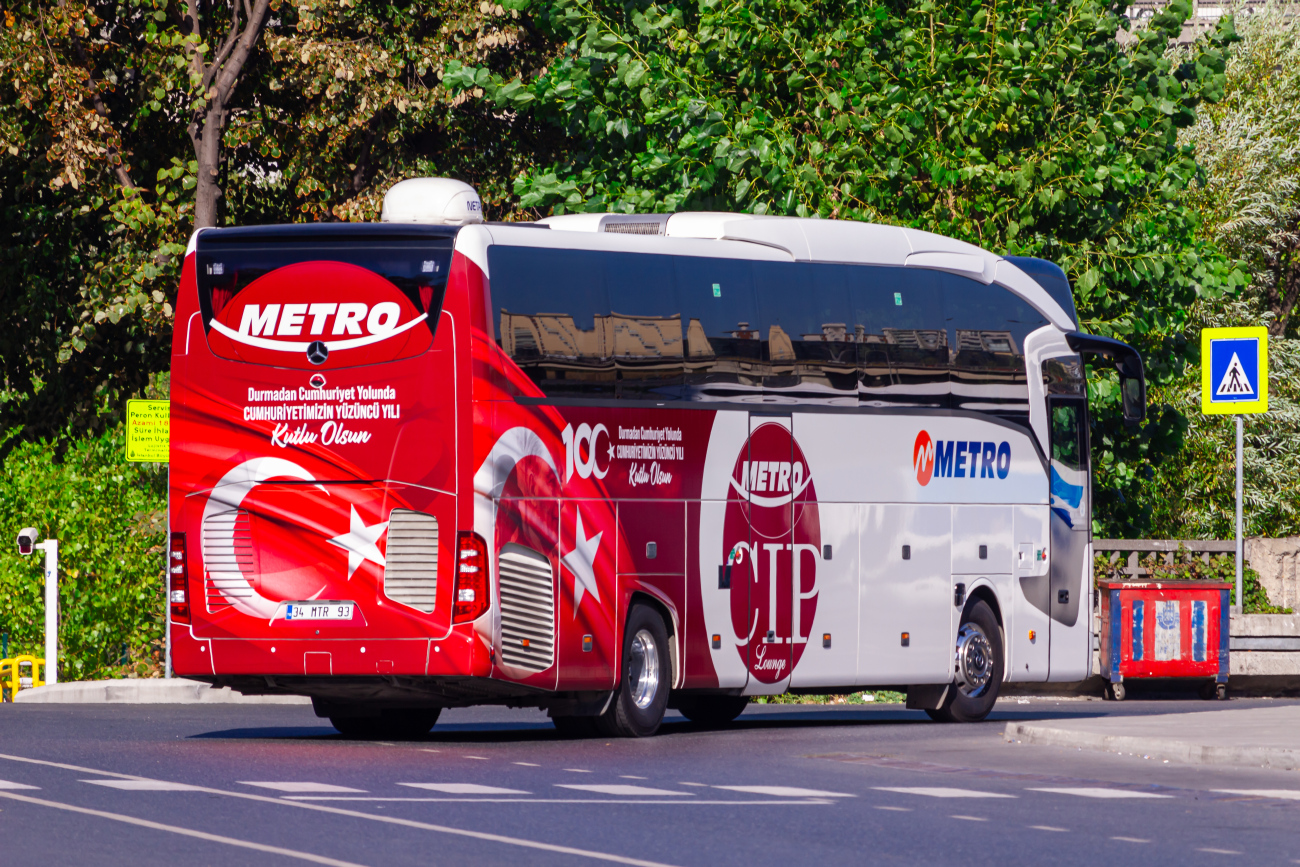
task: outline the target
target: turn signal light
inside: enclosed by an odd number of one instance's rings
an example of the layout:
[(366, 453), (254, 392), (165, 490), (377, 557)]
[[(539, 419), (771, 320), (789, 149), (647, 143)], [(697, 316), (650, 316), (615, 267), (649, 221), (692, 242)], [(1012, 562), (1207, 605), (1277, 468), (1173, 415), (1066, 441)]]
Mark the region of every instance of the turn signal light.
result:
[(453, 624), (475, 620), (488, 610), (490, 600), (487, 564), (487, 546), (483, 539), (473, 532), (463, 531), (458, 534), (453, 615)]
[(188, 624), (192, 621), (188, 596), (189, 585), (185, 533), (172, 533), (170, 539), (170, 547), (168, 563), (168, 579), (170, 614), (173, 622)]

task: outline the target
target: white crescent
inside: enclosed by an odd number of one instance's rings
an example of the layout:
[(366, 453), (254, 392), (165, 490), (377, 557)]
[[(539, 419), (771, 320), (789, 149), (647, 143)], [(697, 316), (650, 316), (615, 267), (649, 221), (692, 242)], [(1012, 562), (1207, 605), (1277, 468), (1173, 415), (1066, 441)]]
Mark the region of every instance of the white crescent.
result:
[[(232, 468), (213, 488), (204, 507), (202, 542), (204, 567), (210, 582), (232, 606), (244, 614), (271, 620), (281, 604), (260, 595), (240, 568), (235, 545), (235, 515), (241, 508), (244, 500), (254, 487), (270, 479), (287, 477), (312, 482), (316, 481), (309, 472), (294, 462), (274, 457), (263, 457), (248, 460)], [(328, 493), (323, 486), (316, 484), (317, 488)]]

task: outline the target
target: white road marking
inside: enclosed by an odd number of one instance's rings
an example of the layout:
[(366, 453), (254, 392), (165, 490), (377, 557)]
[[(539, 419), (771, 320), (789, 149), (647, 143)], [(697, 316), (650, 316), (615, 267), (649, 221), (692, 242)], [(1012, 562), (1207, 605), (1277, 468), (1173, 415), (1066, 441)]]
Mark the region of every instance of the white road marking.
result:
[(400, 782), (396, 785), (441, 792), (448, 794), (473, 795), (526, 795), (531, 793), (526, 791), (468, 783), (420, 783)]
[(490, 760), (486, 757), (476, 756), (472, 755), (464, 755), (463, 758), (474, 760)]
[(536, 767), (540, 767), (540, 765), (536, 763), (524, 762), (517, 761), (512, 763), (519, 766)]
[(691, 796), (690, 793), (626, 784), (556, 784), (557, 787), (608, 795), (633, 796)]
[(1031, 825), (1033, 826), (1028, 826), (1030, 829), (1053, 832), (1068, 832), (1068, 829), (1058, 827), (1042, 825)]
[(1275, 789), (1233, 790), (1220, 789), (1218, 790), (1211, 790), (1217, 793), (1221, 793), (1268, 798), (1294, 800), (1300, 800), (1300, 790)]
[(1203, 848), (1198, 848), (1197, 851), (1215, 854), (1232, 855), (1242, 855), (1241, 851), (1205, 847)]
[(40, 787), (33, 786), (4, 780), (0, 780), (0, 790), (38, 790)]
[(1074, 787), (1072, 788), (1031, 788), (1027, 791), (1033, 791), (1062, 794), (1101, 799), (1168, 799), (1174, 797), (1170, 795), (1118, 789), (1087, 787)]
[(562, 769), (567, 772), (582, 773), (591, 773), (593, 772), (587, 769), (568, 768)]
[(1109, 839), (1117, 841), (1141, 844), (1150, 843), (1149, 839), (1138, 838), (1123, 836), (1113, 836)]
[(290, 793), (364, 793), (365, 790), (331, 784), (303, 781), (239, 781), (240, 784)]
[(857, 797), (852, 794), (785, 786), (714, 786), (712, 788), (778, 797), (814, 797), (818, 798), (831, 797)]
[(620, 778), (627, 779), (643, 780), (648, 780), (648, 778), (642, 776), (628, 775), (620, 775)]
[(679, 785), (697, 787), (708, 787), (707, 784), (700, 783), (694, 782), (679, 782)]
[(939, 798), (982, 798), (1015, 799), (1016, 795), (943, 787), (872, 787), (878, 791), (884, 791), (902, 794), (911, 794)]
[(79, 780), (82, 782), (127, 791), (198, 791), (198, 787), (180, 783), (166, 781), (144, 780)]
[[(493, 833), (466, 829), (375, 813), (244, 792), (204, 787), (195, 787), (202, 792), (269, 804), (274, 804), (455, 836), (482, 841), (639, 867), (673, 867), (664, 863)], [(144, 780), (149, 778), (69, 764), (0, 753), (0, 759), (116, 778)], [(0, 797), (48, 804), (75, 811), (101, 815), (97, 812), (69, 805), (61, 805), (19, 795), (0, 792)], [(276, 850), (292, 856), (323, 863), (355, 867), (345, 862), (324, 860), (319, 857), (286, 850)], [(119, 817), (125, 821), (151, 826), (155, 824), (128, 817)], [(177, 828), (177, 832), (200, 837), (200, 833)], [(699, 803), (692, 801), (660, 801), (659, 803)], [(257, 848), (261, 844), (234, 843)], [(794, 804), (813, 804), (817, 801), (801, 801)], [(110, 818), (119, 818), (114, 814), (101, 814)], [(778, 802), (747, 802), (773, 804)]]
[[(829, 805), (835, 802), (825, 799), (773, 800), (689, 800), (665, 798), (645, 799), (619, 798), (562, 798), (448, 797), (442, 798), (426, 797), (334, 796), (286, 796), (280, 799), (274, 799), (276, 803), (321, 802), (345, 801), (350, 802), (452, 803), (521, 803), (543, 805), (593, 804), (626, 805), (662, 805), (679, 804), (697, 806), (788, 806)], [(357, 816), (385, 821), (387, 819), (371, 814), (356, 814)], [(352, 815), (352, 811), (340, 810), (342, 814)], [(423, 823), (415, 823), (419, 828)]]
[(886, 805), (874, 805), (875, 809), (886, 811), (905, 812), (911, 812), (913, 808), (909, 808)]
[(989, 820), (987, 818), (967, 815), (952, 815), (951, 818), (962, 820), (980, 822), (985, 822)]
[(0, 791), (0, 797), (23, 802), (111, 820), (142, 827), (257, 851), (274, 854), (309, 862), (337, 867), (363, 867), (358, 864), (285, 848), (257, 843), (133, 817), (74, 805)]

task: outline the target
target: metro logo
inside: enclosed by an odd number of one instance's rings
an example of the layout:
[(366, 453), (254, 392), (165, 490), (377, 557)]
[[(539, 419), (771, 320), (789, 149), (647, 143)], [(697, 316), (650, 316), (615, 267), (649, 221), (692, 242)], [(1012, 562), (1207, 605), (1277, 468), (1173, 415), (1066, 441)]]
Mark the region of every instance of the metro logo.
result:
[(1006, 479), (1009, 475), (1011, 459), (1011, 449), (1008, 441), (998, 443), (981, 441), (951, 440), (933, 440), (927, 431), (921, 430), (914, 443), (913, 464), (918, 484), (925, 486), (934, 478), (989, 478)]
[(307, 262), (282, 267), (257, 278), (217, 311), (210, 321), (209, 343), (218, 356), (279, 366), (326, 368), (375, 363), (413, 356), (429, 348), (432, 335), (427, 323), (430, 313), (422, 311), (390, 281), (367, 269), (341, 262)]
[(401, 314), (401, 307), (395, 302), (382, 302), (371, 307), (364, 303), (338, 303), (285, 304), (281, 313), (281, 304), (266, 304), (264, 311), (259, 304), (248, 304), (243, 308), (238, 334), (253, 336), (297, 336), (302, 334), (306, 317), (311, 316), (308, 335), (324, 335), (328, 320), (333, 319), (330, 335), (362, 335), (361, 322), (365, 322), (367, 333), (386, 336), (394, 331)]

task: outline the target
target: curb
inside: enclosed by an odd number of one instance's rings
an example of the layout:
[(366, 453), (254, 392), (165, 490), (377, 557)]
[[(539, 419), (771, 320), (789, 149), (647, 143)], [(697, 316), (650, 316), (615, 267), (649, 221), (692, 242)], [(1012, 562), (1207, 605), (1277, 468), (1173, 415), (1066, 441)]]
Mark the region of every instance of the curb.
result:
[(1145, 758), (1190, 764), (1228, 765), (1286, 770), (1300, 770), (1300, 750), (1281, 747), (1213, 746), (1162, 738), (1103, 734), (1035, 724), (1008, 722), (1004, 734), (1004, 741), (1011, 743), (1023, 743), (1139, 755)]
[(14, 703), (148, 704), (310, 704), (310, 699), (303, 696), (281, 695), (261, 695), (245, 696), (226, 687), (214, 688), (205, 683), (181, 678), (127, 679), (61, 683), (21, 690), (14, 696)]

